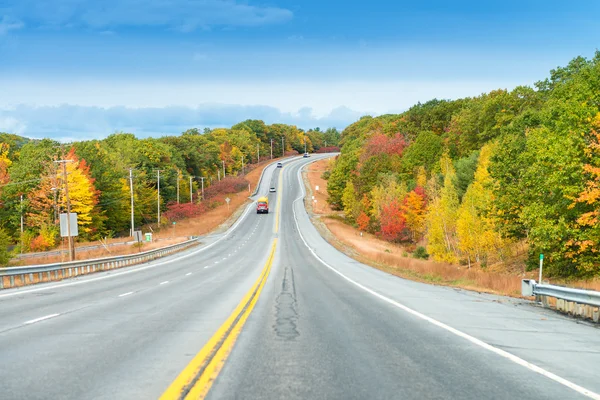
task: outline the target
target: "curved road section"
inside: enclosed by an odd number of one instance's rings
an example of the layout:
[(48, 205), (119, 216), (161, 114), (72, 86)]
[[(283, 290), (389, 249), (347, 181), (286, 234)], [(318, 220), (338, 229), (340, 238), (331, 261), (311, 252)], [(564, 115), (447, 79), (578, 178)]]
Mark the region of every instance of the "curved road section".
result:
[(600, 332), (596, 328), (544, 310), (523, 301), (407, 281), (363, 265), (332, 248), (313, 227), (301, 202), (305, 192), (299, 179), (301, 167), (315, 158), (286, 161), (284, 168), (267, 167), (258, 194), (265, 195), (271, 185), (278, 191), (270, 194), (270, 214), (257, 215), (251, 204), (232, 228), (199, 248), (141, 266), (58, 283), (0, 292), (0, 387), (3, 399), (112, 399), (167, 398), (253, 399), (516, 399), (600, 398)]

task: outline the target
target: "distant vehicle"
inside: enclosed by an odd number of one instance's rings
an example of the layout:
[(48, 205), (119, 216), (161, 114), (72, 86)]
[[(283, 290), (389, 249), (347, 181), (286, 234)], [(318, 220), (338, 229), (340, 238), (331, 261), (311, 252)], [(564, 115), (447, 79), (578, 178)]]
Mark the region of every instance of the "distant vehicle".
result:
[(282, 168), (283, 166), (284, 165), (280, 162), (278, 162), (277, 165), (278, 168)]
[(304, 153), (303, 157), (306, 158), (310, 157), (310, 154), (308, 153)]
[(269, 210), (268, 202), (268, 198), (266, 197), (260, 197), (257, 201), (257, 214), (264, 213), (268, 214)]
[(272, 192), (276, 192), (276, 188), (275, 187), (271, 187), (269, 191)]

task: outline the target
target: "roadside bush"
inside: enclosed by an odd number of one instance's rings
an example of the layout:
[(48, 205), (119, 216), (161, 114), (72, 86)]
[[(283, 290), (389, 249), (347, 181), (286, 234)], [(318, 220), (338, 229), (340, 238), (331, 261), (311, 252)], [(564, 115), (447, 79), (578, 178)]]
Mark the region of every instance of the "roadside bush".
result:
[(182, 203), (178, 204), (174, 202), (170, 202), (172, 203), (167, 204), (167, 210), (162, 214), (170, 221), (178, 221), (183, 219), (190, 218), (197, 216), (207, 211), (207, 206), (203, 203), (196, 204), (194, 203)]
[(8, 252), (8, 247), (10, 243), (10, 239), (7, 233), (4, 229), (0, 228), (0, 266), (6, 266), (10, 260), (11, 258), (9, 250)]
[(322, 179), (327, 180), (328, 180), (331, 174), (332, 173), (328, 170), (324, 172), (323, 172), (321, 176)]
[(413, 257), (418, 259), (422, 259), (427, 260), (429, 257), (429, 255), (426, 250), (425, 247), (421, 246), (418, 246), (413, 253)]
[(21, 237), (20, 243), (22, 243), (22, 252), (27, 252), (31, 251), (31, 244), (33, 240), (34, 240), (36, 236), (34, 232), (30, 231), (26, 231), (25, 230)]
[(46, 237), (45, 237), (41, 234), (37, 236), (30, 242), (30, 247), (31, 251), (35, 252), (39, 252), (46, 251), (52, 248), (51, 244), (47, 241)]
[(210, 199), (222, 194), (236, 193), (247, 189), (249, 182), (242, 177), (231, 176), (227, 176), (220, 181), (214, 183), (209, 187), (205, 191), (205, 199)]

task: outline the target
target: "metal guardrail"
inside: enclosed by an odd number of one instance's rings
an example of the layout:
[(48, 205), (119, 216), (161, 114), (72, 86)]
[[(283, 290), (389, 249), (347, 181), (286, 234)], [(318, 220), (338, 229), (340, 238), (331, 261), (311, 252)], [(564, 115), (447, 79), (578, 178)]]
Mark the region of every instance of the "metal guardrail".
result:
[(30, 266), (9, 267), (0, 269), (0, 289), (37, 283), (52, 281), (99, 271), (109, 270), (125, 266), (149, 261), (175, 252), (197, 244), (199, 243), (199, 238), (193, 238), (184, 242), (152, 250), (128, 255), (124, 255), (86, 260)]
[(600, 307), (600, 292), (588, 290), (577, 289), (560, 286), (544, 284), (540, 284), (533, 280), (522, 280), (522, 294), (525, 296), (547, 296), (579, 304), (589, 305), (596, 307)]

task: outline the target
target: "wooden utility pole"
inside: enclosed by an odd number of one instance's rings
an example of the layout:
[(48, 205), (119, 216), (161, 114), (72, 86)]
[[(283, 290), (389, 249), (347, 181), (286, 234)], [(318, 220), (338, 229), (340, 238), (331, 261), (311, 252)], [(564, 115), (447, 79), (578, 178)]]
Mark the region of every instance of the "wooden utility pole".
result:
[(270, 157), (272, 160), (273, 156), (273, 140), (271, 137), (270, 142), (271, 147), (270, 152)]
[(72, 262), (75, 258), (75, 254), (74, 241), (71, 235), (71, 217), (70, 219), (71, 211), (71, 207), (69, 194), (68, 187), (68, 178), (66, 164), (68, 162), (72, 162), (72, 160), (58, 160), (57, 163), (61, 163), (63, 168), (63, 176), (65, 187), (65, 194), (67, 206), (67, 234), (69, 249), (69, 258)]
[(20, 198), (20, 235), (21, 239), (20, 241), (21, 245), (20, 246), (20, 252), (22, 255), (23, 251), (23, 243), (24, 225), (23, 206), (23, 196), (21, 193)]
[(206, 178), (202, 177), (200, 178), (201, 180), (201, 189), (202, 197), (202, 201), (204, 201), (204, 179)]
[(135, 230), (134, 229), (135, 225), (134, 220), (134, 200), (133, 183), (132, 168), (130, 168), (129, 171), (130, 194), (130, 201), (131, 221), (131, 234), (132, 238), (135, 234), (134, 235)]
[(180, 172), (181, 171), (177, 170), (177, 175), (176, 180), (177, 178), (176, 185), (177, 190), (176, 188), (177, 193), (176, 196), (177, 200), (177, 204), (181, 203), (180, 202), (179, 190)]
[(160, 174), (161, 170), (157, 169), (156, 168), (157, 176), (157, 221), (159, 228), (160, 226), (161, 219), (160, 206)]
[(189, 177), (189, 182), (190, 198), (190, 203), (194, 202), (193, 201), (192, 182), (192, 176)]

